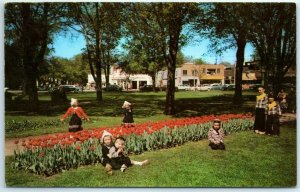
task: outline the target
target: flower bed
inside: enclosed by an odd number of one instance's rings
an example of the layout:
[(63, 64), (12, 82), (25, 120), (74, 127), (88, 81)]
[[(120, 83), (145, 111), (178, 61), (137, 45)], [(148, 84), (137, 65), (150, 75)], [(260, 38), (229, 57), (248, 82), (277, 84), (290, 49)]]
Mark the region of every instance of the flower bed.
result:
[(157, 122), (151, 122), (138, 124), (134, 127), (128, 128), (117, 127), (103, 128), (93, 128), (88, 130), (84, 130), (76, 133), (68, 133), (48, 135), (34, 139), (22, 140), (21, 142), (17, 141), (16, 144), (20, 149), (15, 151), (15, 158), (12, 164), (12, 168), (28, 170), (37, 174), (51, 175), (72, 168), (76, 168), (81, 165), (94, 164), (100, 163), (101, 151), (100, 140), (103, 130), (107, 130), (112, 133), (114, 137), (123, 136), (126, 138), (126, 148), (129, 153), (141, 153), (144, 151), (148, 151), (171, 147), (182, 144), (188, 141), (197, 141), (207, 137), (207, 133), (212, 124), (213, 119), (218, 118), (222, 121), (222, 126), (227, 134), (242, 130), (249, 130), (253, 125), (251, 114), (226, 114), (228, 115), (212, 116), (214, 115), (190, 118), (186, 118)]

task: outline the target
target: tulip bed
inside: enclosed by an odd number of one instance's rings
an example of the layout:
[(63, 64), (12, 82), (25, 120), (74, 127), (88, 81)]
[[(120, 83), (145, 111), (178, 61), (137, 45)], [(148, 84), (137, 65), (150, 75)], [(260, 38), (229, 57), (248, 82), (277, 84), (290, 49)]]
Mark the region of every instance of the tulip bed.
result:
[(238, 131), (249, 130), (253, 125), (253, 119), (251, 114), (225, 114), (227, 115), (213, 116), (215, 115), (188, 118), (184, 118), (165, 121), (142, 123), (129, 128), (117, 127), (113, 127), (93, 128), (74, 133), (65, 133), (48, 135), (26, 140), (16, 141), (17, 148), (14, 153), (14, 160), (12, 163), (12, 168), (27, 170), (34, 173), (49, 176), (72, 168), (76, 168), (81, 165), (97, 164), (100, 163), (101, 151), (100, 139), (104, 130), (106, 130), (113, 134), (114, 137), (121, 136), (125, 137), (126, 141), (126, 147), (128, 154), (133, 153), (138, 154), (144, 151), (149, 151), (181, 145), (188, 141), (197, 141), (207, 137), (207, 132), (212, 126), (213, 119), (218, 118), (222, 121), (222, 126), (226, 134)]

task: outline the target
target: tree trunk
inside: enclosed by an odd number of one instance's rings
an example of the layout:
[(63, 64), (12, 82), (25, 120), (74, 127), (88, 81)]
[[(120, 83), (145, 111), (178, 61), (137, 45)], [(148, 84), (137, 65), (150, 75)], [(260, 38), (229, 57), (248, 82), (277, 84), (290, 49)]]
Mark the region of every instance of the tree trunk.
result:
[(156, 73), (152, 73), (151, 76), (152, 80), (152, 84), (153, 92), (157, 91), (156, 90), (156, 86), (155, 84), (156, 78)]
[(244, 58), (244, 54), (246, 43), (246, 39), (244, 34), (239, 34), (237, 41), (237, 48), (236, 57), (237, 59), (235, 77), (235, 91), (234, 95), (233, 104), (240, 104), (243, 102), (242, 93), (242, 77)]
[(97, 101), (99, 101), (99, 102), (103, 100), (102, 93), (102, 86), (101, 67), (101, 58), (100, 41), (100, 32), (98, 27), (100, 23), (99, 20), (99, 14), (98, 9), (99, 5), (98, 2), (95, 2), (96, 8), (96, 24), (95, 28), (96, 42), (96, 73), (97, 77), (96, 88)]
[(174, 22), (176, 23), (171, 23), (169, 47), (169, 54), (167, 58), (168, 58), (166, 62), (167, 63), (168, 75), (167, 86), (166, 103), (165, 110), (165, 114), (170, 115), (176, 114), (175, 113), (175, 79), (176, 61), (176, 57), (178, 49), (179, 37), (181, 29), (181, 25), (180, 22)]
[(27, 3), (23, 3), (22, 6), (23, 28), (22, 40), (23, 48), (23, 55), (24, 75), (25, 79), (24, 83), (25, 87), (25, 93), (29, 95), (29, 110), (33, 111), (37, 111), (38, 109), (38, 95), (36, 86), (37, 72), (37, 64), (34, 60), (35, 45), (34, 40), (34, 36), (31, 29), (33, 22), (31, 14), (30, 6), (31, 5)]

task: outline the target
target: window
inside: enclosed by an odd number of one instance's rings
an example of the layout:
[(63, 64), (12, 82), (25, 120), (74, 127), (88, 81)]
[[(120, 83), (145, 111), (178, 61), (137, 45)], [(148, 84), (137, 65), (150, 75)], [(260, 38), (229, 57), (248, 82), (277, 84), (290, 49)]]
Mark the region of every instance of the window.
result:
[(197, 70), (192, 70), (192, 76), (197, 76)]
[(201, 73), (205, 74), (206, 73), (206, 69), (204, 68), (203, 67), (203, 72)]
[(207, 69), (207, 74), (210, 75), (215, 75), (216, 73), (216, 69)]
[(183, 70), (183, 75), (187, 75), (187, 70)]
[(217, 69), (217, 74), (221, 73), (220, 72), (220, 69)]

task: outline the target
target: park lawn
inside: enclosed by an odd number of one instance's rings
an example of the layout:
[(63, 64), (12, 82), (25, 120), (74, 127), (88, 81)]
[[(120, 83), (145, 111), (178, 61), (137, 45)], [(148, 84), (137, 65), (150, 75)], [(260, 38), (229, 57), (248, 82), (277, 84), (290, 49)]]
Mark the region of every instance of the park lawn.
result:
[(175, 148), (163, 149), (156, 151), (146, 152), (140, 155), (131, 155), (130, 159), (139, 160), (149, 159), (151, 163), (147, 166), (143, 167), (134, 166), (129, 168), (126, 172), (115, 171), (113, 176), (108, 176), (104, 171), (102, 165), (96, 165), (84, 166), (49, 177), (40, 176), (25, 172), (11, 169), (9, 165), (14, 157), (6, 157), (5, 173), (6, 175), (6, 185), (13, 187), (292, 187), (296, 186), (296, 127), (295, 123), (285, 124), (281, 128), (281, 137), (275, 137), (255, 134), (251, 131), (238, 132), (225, 137), (226, 147), (226, 151), (213, 151), (207, 146), (208, 140), (203, 140), (196, 142), (189, 142)]
[[(247, 103), (244, 107), (232, 108), (231, 103), (232, 95), (228, 96), (228, 92), (216, 91), (204, 92), (196, 91), (181, 91), (175, 93), (175, 106), (176, 114), (173, 116), (167, 116), (163, 114), (166, 94), (165, 92), (149, 92), (145, 93), (141, 92), (132, 92), (128, 93), (124, 92), (103, 92), (103, 102), (99, 103), (95, 100), (96, 96), (96, 93), (84, 93), (68, 94), (67, 96), (69, 101), (73, 97), (78, 99), (81, 105), (91, 120), (90, 122), (83, 121), (83, 127), (86, 129), (97, 127), (108, 127), (120, 125), (123, 118), (123, 112), (121, 107), (125, 99), (133, 104), (134, 119), (136, 123), (140, 123), (150, 121), (159, 121), (167, 119), (179, 117), (209, 115), (209, 114), (236, 113), (242, 113), (249, 112)], [(42, 129), (37, 126), (33, 127), (27, 126), (24, 130), (6, 131), (5, 136), (7, 138), (15, 138), (63, 132), (68, 131), (68, 119), (63, 123), (59, 123), (59, 120), (66, 111), (69, 106), (69, 102), (61, 103), (52, 103), (48, 94), (42, 93), (39, 95), (40, 103), (40, 111), (37, 113), (26, 111), (28, 104), (25, 97), (20, 101), (13, 101), (12, 103), (6, 104), (5, 115), (5, 121), (11, 121), (13, 120), (21, 122), (27, 121), (43, 123), (43, 122), (50, 121), (57, 122), (53, 125), (45, 126)], [(250, 110), (254, 107), (251, 103)], [(225, 92), (227, 96), (223, 96)]]

